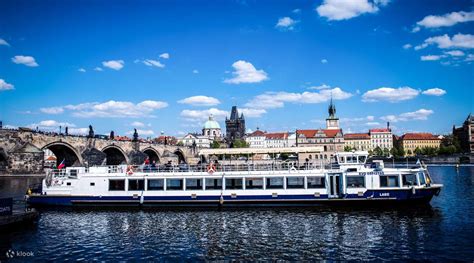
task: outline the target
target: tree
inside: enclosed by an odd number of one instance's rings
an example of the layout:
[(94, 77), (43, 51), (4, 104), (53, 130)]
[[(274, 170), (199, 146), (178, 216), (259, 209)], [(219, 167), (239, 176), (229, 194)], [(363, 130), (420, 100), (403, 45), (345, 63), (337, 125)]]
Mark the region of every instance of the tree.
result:
[(244, 140), (238, 139), (234, 141), (232, 145), (232, 148), (244, 148), (248, 147), (248, 145)]
[(398, 156), (403, 157), (405, 156), (405, 152), (403, 148), (404, 147), (399, 146), (398, 149)]
[(414, 154), (417, 155), (421, 155), (423, 153), (421, 149), (418, 147), (416, 147), (415, 151), (414, 149)]
[(373, 150), (374, 155), (377, 156), (382, 156), (383, 154), (383, 153), (382, 149), (378, 146)]
[(384, 148), (383, 151), (383, 156), (389, 156), (390, 154), (390, 152), (388, 148)]
[(395, 147), (394, 147), (390, 150), (390, 154), (394, 157), (399, 157), (399, 152), (397, 148)]
[(349, 152), (352, 151), (353, 148), (350, 146), (345, 146), (344, 149), (345, 152)]
[(413, 153), (411, 152), (413, 151), (409, 150), (407, 151), (407, 155), (411, 155)]
[(220, 148), (220, 143), (218, 141), (214, 140), (211, 144), (211, 148)]
[(184, 146), (183, 142), (181, 141), (180, 141), (175, 145), (180, 146)]

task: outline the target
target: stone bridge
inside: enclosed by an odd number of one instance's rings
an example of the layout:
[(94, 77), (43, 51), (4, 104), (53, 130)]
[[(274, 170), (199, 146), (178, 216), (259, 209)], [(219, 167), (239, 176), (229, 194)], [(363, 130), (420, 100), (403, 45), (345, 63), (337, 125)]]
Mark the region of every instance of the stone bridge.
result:
[(24, 173), (42, 173), (44, 166), (44, 150), (48, 149), (52, 151), (56, 157), (58, 164), (64, 160), (67, 166), (117, 165), (120, 164), (142, 164), (147, 157), (152, 161), (162, 164), (171, 161), (174, 163), (186, 163), (193, 164), (197, 163), (199, 159), (196, 154), (197, 150), (189, 147), (166, 145), (140, 141), (120, 141), (109, 139), (93, 138), (82, 136), (61, 135), (36, 132), (29, 130), (20, 130), (0, 129), (0, 172), (13, 174)]

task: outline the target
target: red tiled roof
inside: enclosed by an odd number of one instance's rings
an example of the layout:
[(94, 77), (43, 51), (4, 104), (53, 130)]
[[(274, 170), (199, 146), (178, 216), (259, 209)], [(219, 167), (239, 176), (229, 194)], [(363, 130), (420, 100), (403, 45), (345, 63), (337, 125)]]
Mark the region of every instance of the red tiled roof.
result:
[(367, 133), (354, 133), (350, 134), (344, 134), (344, 138), (345, 140), (358, 139), (370, 139), (370, 135)]
[(375, 132), (390, 132), (390, 129), (384, 128), (373, 128), (375, 129), (370, 129), (369, 131), (370, 133)]
[(261, 131), (261, 130), (257, 130), (253, 132), (248, 135), (249, 137), (264, 136), (265, 134), (266, 133)]
[(407, 133), (402, 136), (401, 135), (402, 140), (440, 140), (439, 138), (430, 133)]
[(265, 135), (266, 139), (286, 139), (288, 137), (288, 133), (286, 132), (281, 132), (277, 133), (266, 133)]
[(322, 129), (320, 130), (297, 130), (297, 135), (301, 134), (305, 136), (304, 137), (308, 138), (312, 138), (316, 136), (316, 134), (320, 131), (324, 132), (325, 136), (328, 137), (335, 137), (339, 132), (342, 133), (342, 130), (340, 129)]

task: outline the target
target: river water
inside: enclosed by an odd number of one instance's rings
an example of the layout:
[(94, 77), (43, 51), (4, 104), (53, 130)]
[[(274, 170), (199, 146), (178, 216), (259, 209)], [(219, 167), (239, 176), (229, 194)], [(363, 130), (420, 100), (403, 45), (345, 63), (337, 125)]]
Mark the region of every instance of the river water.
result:
[[(429, 167), (434, 182), (445, 184), (441, 194), (432, 200), (431, 207), (411, 209), (342, 209), (326, 208), (264, 209), (168, 211), (152, 210), (74, 210), (68, 209), (40, 210), (41, 214), (38, 224), (0, 235), (0, 261), (6, 260), (5, 254), (8, 250), (21, 253), (8, 260), (15, 261), (77, 260), (90, 261), (106, 261), (153, 260), (164, 261), (187, 260), (191, 261), (218, 260), (335, 260), (394, 261), (398, 260), (465, 261), (473, 262), (474, 255), (474, 167), (460, 167), (459, 171), (453, 167)], [(0, 192), (21, 197), (27, 184), (26, 179), (0, 178)], [(29, 184), (39, 179), (29, 179)]]

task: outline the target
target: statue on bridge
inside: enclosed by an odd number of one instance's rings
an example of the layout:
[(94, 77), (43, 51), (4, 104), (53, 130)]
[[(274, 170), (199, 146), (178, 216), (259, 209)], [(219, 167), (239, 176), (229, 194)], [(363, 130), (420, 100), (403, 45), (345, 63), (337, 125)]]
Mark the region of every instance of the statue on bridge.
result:
[(138, 133), (136, 127), (134, 130), (133, 137), (133, 141), (138, 141)]
[(89, 133), (88, 137), (90, 138), (94, 138), (94, 133), (92, 125), (89, 125)]

